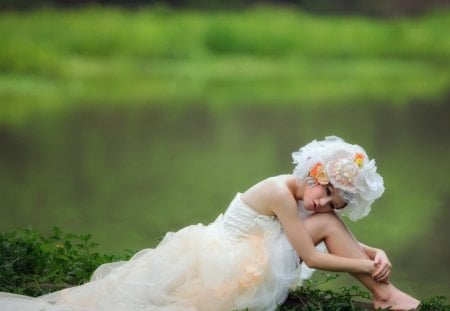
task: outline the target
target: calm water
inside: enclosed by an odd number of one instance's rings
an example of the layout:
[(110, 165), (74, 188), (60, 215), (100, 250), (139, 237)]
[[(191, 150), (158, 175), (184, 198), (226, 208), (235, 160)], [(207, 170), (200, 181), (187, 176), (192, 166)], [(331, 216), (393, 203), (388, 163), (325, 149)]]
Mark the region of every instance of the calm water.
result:
[(396, 272), (394, 280), (409, 291), (421, 297), (440, 294), (449, 297), (450, 287), (448, 235), (450, 231), (447, 221), (449, 214), (450, 194), (447, 178), (450, 166), (449, 122), (450, 109), (448, 104), (415, 103), (397, 110), (384, 105), (306, 108), (288, 106), (272, 107), (245, 106), (219, 110), (202, 105), (178, 108), (161, 106), (81, 108), (66, 112), (36, 115), (23, 126), (14, 128), (0, 125), (0, 223), (2, 231), (30, 225), (46, 233), (55, 224), (72, 233), (92, 233), (102, 251), (113, 252), (154, 246), (165, 232), (198, 222), (208, 223), (224, 210), (236, 191), (241, 191), (266, 176), (290, 172), (292, 168), (290, 153), (313, 139), (335, 134), (349, 141), (363, 145), (370, 156), (376, 158), (379, 170), (385, 179), (386, 193), (375, 205), (370, 217), (358, 223), (349, 224), (359, 239), (368, 244), (384, 248), (391, 256)]

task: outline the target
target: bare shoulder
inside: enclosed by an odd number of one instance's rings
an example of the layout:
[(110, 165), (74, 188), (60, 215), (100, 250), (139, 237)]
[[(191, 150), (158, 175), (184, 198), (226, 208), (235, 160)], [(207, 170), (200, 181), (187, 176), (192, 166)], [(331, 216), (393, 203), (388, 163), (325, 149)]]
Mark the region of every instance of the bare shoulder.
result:
[(294, 194), (295, 188), (294, 190), (295, 178), (291, 175), (277, 175), (279, 176), (270, 177), (263, 180), (250, 188), (242, 194), (242, 200), (259, 213), (267, 215), (277, 215), (281, 212), (286, 212), (289, 210), (296, 211), (297, 207), (297, 203)]

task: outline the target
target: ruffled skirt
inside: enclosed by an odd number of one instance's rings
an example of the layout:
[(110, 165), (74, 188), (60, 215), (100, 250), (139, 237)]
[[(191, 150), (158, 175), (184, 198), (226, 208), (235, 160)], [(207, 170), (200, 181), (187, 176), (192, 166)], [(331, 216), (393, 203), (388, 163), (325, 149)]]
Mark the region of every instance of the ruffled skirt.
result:
[(98, 267), (89, 283), (35, 298), (9, 294), (0, 293), (0, 310), (10, 310), (95, 311), (106, 310), (110, 311), (161, 310), (167, 311), (236, 310), (273, 310), (286, 299), (290, 286), (297, 280), (299, 260), (282, 231), (278, 221), (261, 218), (259, 229), (244, 236), (236, 236), (224, 227), (223, 216), (219, 216), (216, 221), (207, 226), (199, 224), (187, 227), (175, 233), (168, 233), (163, 240), (156, 248), (143, 250), (134, 255), (129, 261), (106, 264)]

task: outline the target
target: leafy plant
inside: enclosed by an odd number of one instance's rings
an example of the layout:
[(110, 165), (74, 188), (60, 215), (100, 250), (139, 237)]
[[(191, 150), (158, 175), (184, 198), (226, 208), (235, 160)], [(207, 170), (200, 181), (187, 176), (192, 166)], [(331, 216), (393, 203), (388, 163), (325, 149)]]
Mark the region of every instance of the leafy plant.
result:
[[(277, 309), (280, 311), (343, 311), (374, 310), (370, 301), (371, 297), (369, 293), (360, 289), (358, 286), (342, 287), (337, 291), (326, 289), (319, 289), (318, 286), (338, 278), (338, 274), (334, 274), (324, 273), (325, 279), (321, 281), (313, 281), (307, 280), (305, 286), (297, 288), (296, 290), (291, 292), (288, 298), (284, 304)], [(420, 311), (439, 311), (450, 310), (450, 306), (446, 304), (446, 298), (442, 296), (436, 296), (422, 301), (418, 309)], [(392, 310), (389, 308), (383, 310)]]
[(337, 292), (329, 289), (319, 289), (319, 286), (335, 279), (340, 275), (337, 274), (323, 273), (324, 279), (315, 281), (307, 280), (305, 282), (305, 286), (299, 287), (295, 290), (291, 292), (287, 300), (279, 309), (281, 311), (318, 311), (357, 310), (367, 310), (371, 306), (369, 303), (360, 301), (355, 301), (355, 299), (370, 299), (369, 293), (361, 290), (358, 286), (342, 287)]
[(443, 296), (436, 296), (434, 297), (428, 298), (423, 300), (419, 308), (420, 311), (433, 311), (450, 310), (450, 306), (446, 302), (446, 298)]
[(80, 284), (88, 280), (92, 272), (100, 265), (104, 263), (129, 258), (132, 252), (119, 256), (100, 254), (93, 250), (98, 244), (91, 241), (91, 235), (76, 235), (71, 233), (65, 234), (59, 227), (54, 227), (49, 237), (44, 237), (31, 228), (21, 229), (11, 232), (0, 234), (0, 291), (36, 296), (74, 285)]
[[(54, 227), (49, 237), (44, 237), (36, 231), (30, 228), (16, 230), (12, 232), (0, 234), (0, 291), (36, 296), (83, 283), (88, 281), (93, 271), (101, 264), (119, 260), (128, 260), (134, 252), (127, 250), (120, 256), (100, 254), (94, 250), (97, 244), (91, 240), (92, 235), (77, 235), (70, 233), (65, 233), (58, 227)], [(363, 300), (370, 299), (370, 295), (356, 286), (342, 287), (337, 291), (320, 289), (319, 286), (337, 278), (338, 274), (323, 273), (324, 279), (313, 281), (307, 280), (304, 286), (292, 291), (284, 304), (277, 309), (281, 311), (319, 311), (373, 310), (371, 304)], [(450, 306), (446, 304), (446, 297), (438, 296), (423, 300), (418, 310), (425, 311), (437, 311), (450, 310)]]

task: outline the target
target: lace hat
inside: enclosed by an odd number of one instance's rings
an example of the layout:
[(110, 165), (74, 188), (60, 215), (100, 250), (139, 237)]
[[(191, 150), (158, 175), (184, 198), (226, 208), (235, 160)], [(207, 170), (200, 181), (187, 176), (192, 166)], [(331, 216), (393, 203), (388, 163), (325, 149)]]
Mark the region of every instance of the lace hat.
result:
[(371, 204), (384, 193), (383, 179), (376, 171), (375, 159), (370, 160), (362, 147), (350, 144), (338, 137), (334, 136), (328, 136), (322, 141), (315, 140), (300, 148), (299, 151), (292, 153), (293, 163), (297, 165), (294, 169), (293, 174), (301, 180), (313, 184), (318, 183), (324, 185), (330, 183), (338, 190), (341, 197), (348, 205), (344, 208), (335, 211), (342, 215), (348, 216), (350, 220), (356, 221), (368, 215), (371, 209)]

